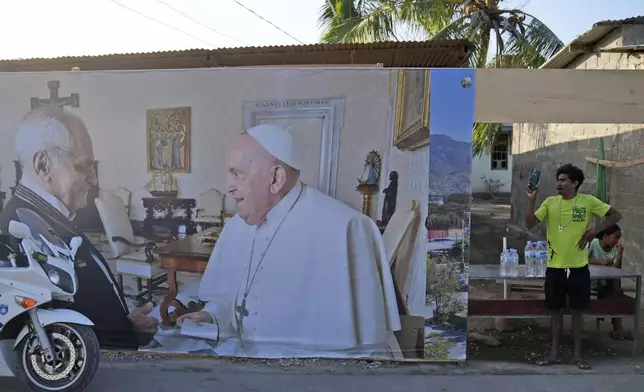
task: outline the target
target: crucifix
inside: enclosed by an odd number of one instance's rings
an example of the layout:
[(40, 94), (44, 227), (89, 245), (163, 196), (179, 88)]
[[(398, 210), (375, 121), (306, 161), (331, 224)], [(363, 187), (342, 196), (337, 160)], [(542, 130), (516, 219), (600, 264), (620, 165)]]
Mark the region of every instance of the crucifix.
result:
[(79, 93), (71, 93), (69, 97), (59, 97), (59, 93), (58, 90), (60, 86), (60, 81), (48, 81), (47, 84), (49, 91), (50, 89), (49, 98), (42, 99), (35, 97), (31, 97), (31, 108), (32, 110), (40, 106), (46, 105), (62, 109), (65, 106), (69, 106), (75, 108), (79, 108)]

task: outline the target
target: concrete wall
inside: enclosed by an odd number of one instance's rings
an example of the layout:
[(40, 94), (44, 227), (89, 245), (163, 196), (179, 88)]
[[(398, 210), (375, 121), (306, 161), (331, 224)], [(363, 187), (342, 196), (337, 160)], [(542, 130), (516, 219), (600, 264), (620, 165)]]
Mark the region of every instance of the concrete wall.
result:
[(488, 153), (484, 153), (479, 156), (472, 158), (471, 187), (472, 193), (487, 193), (488, 191), (487, 187), (484, 181), (481, 179), (482, 175), (489, 179), (501, 181), (504, 184), (499, 191), (501, 193), (511, 193), (512, 176), (513, 154), (508, 155), (508, 170), (491, 170), (491, 155)]
[[(587, 178), (581, 189), (582, 192), (595, 193), (596, 165), (586, 162), (585, 156), (598, 156), (599, 138), (604, 138), (606, 160), (625, 161), (644, 157), (644, 124), (515, 124), (513, 133), (512, 198), (512, 219), (519, 227), (524, 227), (525, 207), (525, 191), (532, 167), (539, 167), (542, 172), (538, 202), (555, 193), (555, 173), (558, 166), (567, 163), (572, 163), (583, 169)], [(644, 165), (627, 168), (606, 169), (607, 187), (611, 204), (624, 215), (620, 226), (623, 230), (624, 258), (625, 268), (644, 273), (644, 193), (644, 186), (639, 184), (644, 178)], [(576, 69), (625, 69), (640, 70), (644, 69), (644, 55), (617, 53), (597, 53), (580, 56), (567, 68)], [(624, 29), (618, 29), (598, 43), (597, 48), (607, 48), (619, 46), (625, 43), (625, 36), (632, 40), (635, 33), (644, 38), (644, 29), (631, 27)], [(536, 227), (533, 232), (543, 232), (543, 227)]]

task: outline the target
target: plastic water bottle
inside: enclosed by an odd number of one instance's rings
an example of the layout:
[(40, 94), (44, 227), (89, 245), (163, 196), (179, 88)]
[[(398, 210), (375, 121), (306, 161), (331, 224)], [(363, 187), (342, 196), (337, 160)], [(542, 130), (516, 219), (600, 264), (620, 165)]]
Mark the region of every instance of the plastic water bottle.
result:
[(541, 243), (542, 242), (538, 241), (533, 243), (534, 251), (534, 277), (539, 277), (540, 275), (541, 263), (541, 253), (540, 255), (541, 247)]
[(508, 249), (503, 249), (500, 256), (500, 275), (503, 276), (508, 276), (509, 270), (509, 258), (510, 254)]
[(519, 258), (518, 251), (515, 249), (511, 249), (510, 252), (510, 267), (509, 276), (515, 277), (518, 276), (518, 270)]
[(537, 258), (537, 276), (544, 278), (547, 267), (548, 250), (546, 245), (543, 241), (539, 241), (536, 246)]
[(525, 277), (536, 277), (536, 249), (531, 241), (527, 241), (527, 243), (524, 251), (525, 265)]
[(187, 237), (187, 230), (186, 225), (180, 225), (178, 226), (178, 230), (177, 239), (179, 240), (183, 239)]

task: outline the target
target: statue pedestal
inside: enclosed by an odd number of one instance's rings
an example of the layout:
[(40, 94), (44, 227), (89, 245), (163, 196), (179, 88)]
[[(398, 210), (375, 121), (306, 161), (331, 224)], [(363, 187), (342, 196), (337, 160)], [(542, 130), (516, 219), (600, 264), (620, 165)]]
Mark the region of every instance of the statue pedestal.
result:
[(371, 204), (372, 196), (379, 191), (379, 186), (377, 185), (361, 184), (356, 187), (357, 191), (361, 194), (363, 199), (362, 208), (362, 213), (370, 217)]

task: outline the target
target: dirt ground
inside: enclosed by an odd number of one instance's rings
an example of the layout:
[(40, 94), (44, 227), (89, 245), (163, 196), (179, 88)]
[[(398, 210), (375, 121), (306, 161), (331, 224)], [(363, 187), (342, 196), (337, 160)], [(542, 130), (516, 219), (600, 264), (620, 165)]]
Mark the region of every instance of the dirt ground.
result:
[[(468, 359), (478, 360), (534, 362), (539, 359), (548, 351), (550, 346), (548, 319), (501, 320), (487, 319), (471, 319), (468, 323), (470, 334), (468, 341)], [(509, 248), (523, 249), (526, 240), (520, 238), (519, 233), (507, 230), (510, 216), (509, 199), (491, 200), (475, 200), (472, 210), (471, 227), (471, 264), (498, 264), (499, 253), (502, 246), (502, 237), (507, 237)], [(591, 363), (612, 358), (631, 358), (632, 341), (614, 341), (609, 335), (611, 324), (609, 319), (602, 321), (598, 330), (595, 318), (588, 318), (585, 323), (584, 354)], [(503, 297), (503, 285), (490, 282), (483, 284), (479, 281), (470, 281), (470, 298), (490, 299)], [(572, 338), (570, 332), (570, 318), (566, 318), (564, 329), (564, 345), (562, 350), (564, 361), (571, 358), (572, 351)], [(543, 298), (543, 294), (538, 291), (513, 291), (508, 298)], [(624, 331), (633, 331), (632, 319), (626, 317), (623, 321)], [(639, 328), (641, 336), (644, 331), (644, 322)], [(644, 350), (640, 350), (641, 357)]]

